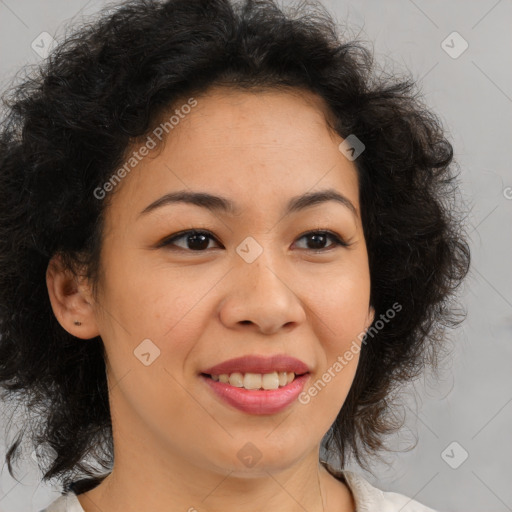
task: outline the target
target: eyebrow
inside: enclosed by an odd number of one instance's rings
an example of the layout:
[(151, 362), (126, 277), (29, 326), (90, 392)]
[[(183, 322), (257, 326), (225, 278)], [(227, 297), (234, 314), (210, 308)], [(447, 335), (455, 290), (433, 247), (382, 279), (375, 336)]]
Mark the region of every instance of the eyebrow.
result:
[[(239, 215), (242, 209), (229, 199), (203, 192), (187, 191), (178, 191), (166, 194), (150, 204), (140, 212), (139, 217), (147, 214), (157, 209), (171, 204), (182, 203), (190, 204), (205, 208), (214, 213), (220, 212), (232, 215)], [(335, 201), (343, 205), (349, 209), (356, 218), (358, 214), (355, 207), (351, 201), (345, 196), (333, 189), (327, 189), (319, 191), (308, 193), (291, 198), (286, 206), (284, 215), (303, 210), (310, 207), (329, 201)]]

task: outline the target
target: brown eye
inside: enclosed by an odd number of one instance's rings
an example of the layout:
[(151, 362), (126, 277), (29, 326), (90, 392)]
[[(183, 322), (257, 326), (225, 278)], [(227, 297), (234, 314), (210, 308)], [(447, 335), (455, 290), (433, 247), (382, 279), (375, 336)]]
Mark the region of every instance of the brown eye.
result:
[[(188, 230), (172, 235), (160, 243), (159, 247), (165, 247), (171, 250), (181, 250), (197, 252), (203, 252), (214, 247), (209, 246), (212, 240), (220, 247), (222, 247), (215, 238), (209, 231), (199, 230)], [(301, 249), (313, 251), (327, 251), (339, 246), (347, 247), (351, 244), (345, 242), (342, 238), (333, 232), (322, 230), (311, 231), (302, 235), (299, 240), (303, 239), (307, 240), (306, 247), (302, 247)], [(327, 243), (331, 240), (330, 244)]]
[[(180, 233), (164, 240), (160, 245), (162, 247), (176, 246), (181, 249), (199, 252), (207, 250), (209, 247), (210, 240), (216, 241), (212, 234), (206, 231), (188, 230)], [(184, 244), (181, 246), (175, 242), (179, 240), (184, 240)]]
[[(320, 251), (329, 250), (337, 246), (343, 246), (347, 247), (349, 244), (344, 241), (337, 235), (329, 231), (311, 231), (303, 235), (298, 239), (309, 239), (310, 243), (307, 243), (308, 246), (304, 249), (309, 250)], [(333, 240), (334, 243), (331, 244), (326, 247), (325, 246), (329, 239)]]

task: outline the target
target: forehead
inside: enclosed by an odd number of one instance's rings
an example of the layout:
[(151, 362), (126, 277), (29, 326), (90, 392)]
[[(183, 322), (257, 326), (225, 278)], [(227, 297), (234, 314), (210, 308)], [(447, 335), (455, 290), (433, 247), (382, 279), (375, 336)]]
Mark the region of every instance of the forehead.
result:
[[(329, 127), (330, 112), (322, 98), (308, 91), (288, 90), (245, 91), (222, 88), (216, 88), (203, 95), (178, 101), (160, 117), (159, 127), (167, 125), (168, 133), (159, 141), (154, 131), (149, 135), (158, 147), (140, 161), (125, 180), (122, 193), (132, 206), (140, 210), (160, 195), (173, 190), (192, 188), (223, 196), (230, 196), (245, 207), (249, 203), (268, 203), (280, 196), (284, 202), (289, 198), (317, 188), (333, 187), (343, 191), (357, 205), (357, 175), (355, 166), (342, 155), (337, 146), (343, 139)], [(196, 103), (192, 109), (180, 107)], [(172, 129), (168, 121), (173, 118)]]
[[(189, 132), (205, 137), (204, 143), (224, 145), (233, 144), (253, 144), (274, 142), (282, 146), (296, 145), (300, 146), (304, 138), (334, 136), (333, 130), (329, 129), (327, 120), (333, 121), (333, 116), (323, 98), (309, 91), (295, 88), (254, 90), (243, 90), (224, 87), (215, 87), (196, 99), (198, 105), (179, 122), (183, 132), (186, 126)], [(188, 99), (183, 98), (182, 105)], [(180, 107), (173, 106), (173, 110)]]

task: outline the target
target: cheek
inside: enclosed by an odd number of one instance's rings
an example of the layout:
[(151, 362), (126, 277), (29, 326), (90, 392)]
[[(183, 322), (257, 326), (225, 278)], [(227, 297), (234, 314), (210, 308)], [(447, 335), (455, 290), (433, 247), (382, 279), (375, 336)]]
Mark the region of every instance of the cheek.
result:
[(114, 401), (118, 417), (124, 417), (135, 411), (156, 429), (161, 425), (169, 425), (169, 418), (184, 417), (190, 413), (191, 402), (183, 376), (183, 366), (205, 328), (201, 320), (203, 312), (199, 294), (192, 294), (175, 287), (171, 288), (161, 281), (146, 280), (140, 275), (129, 281), (118, 281), (115, 295), (110, 298), (111, 304), (115, 304), (110, 315), (106, 315), (110, 334), (105, 343), (112, 380), (110, 386), (118, 396)]
[(320, 339), (324, 339), (333, 350), (344, 350), (344, 346), (359, 335), (365, 329), (369, 310), (370, 284), (368, 271), (363, 267), (351, 272), (339, 272), (338, 276), (334, 273), (318, 283), (316, 287), (310, 287), (308, 294), (308, 300), (320, 321), (315, 322), (322, 328), (322, 335)]
[(158, 268), (148, 263), (149, 257), (143, 258), (134, 258), (129, 251), (124, 251), (129, 255), (117, 254), (115, 258), (110, 258), (109, 270), (102, 307), (108, 313), (107, 322), (113, 323), (133, 339), (154, 338), (159, 341), (164, 334), (180, 322), (194, 306), (194, 291), (195, 287), (189, 282), (185, 282), (178, 272), (172, 272), (164, 268)]
[(308, 296), (309, 303), (313, 311), (312, 322), (316, 337), (319, 341), (317, 357), (321, 363), (314, 379), (305, 390), (301, 402), (306, 405), (310, 403), (316, 409), (325, 411), (327, 425), (331, 424), (335, 419), (344, 402), (352, 384), (358, 365), (361, 348), (361, 342), (367, 326), (369, 307), (370, 283), (368, 269), (363, 265), (359, 265), (350, 272), (340, 272), (337, 276), (333, 273), (328, 279), (320, 279), (316, 288), (311, 286)]
[(323, 434), (328, 430), (336, 419), (342, 408), (352, 385), (357, 368), (359, 358), (360, 344), (355, 337), (355, 341), (337, 339), (325, 352), (324, 364), (320, 366), (311, 378), (298, 398), (299, 407), (303, 407), (305, 411), (304, 417), (306, 424), (304, 426), (311, 429), (312, 423)]

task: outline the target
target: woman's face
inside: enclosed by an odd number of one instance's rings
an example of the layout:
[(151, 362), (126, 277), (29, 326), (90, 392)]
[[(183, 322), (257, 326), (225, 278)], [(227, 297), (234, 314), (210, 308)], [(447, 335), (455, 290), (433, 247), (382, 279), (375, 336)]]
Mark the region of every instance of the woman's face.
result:
[[(107, 213), (101, 263), (104, 273), (97, 304), (91, 303), (91, 318), (82, 320), (94, 325), (105, 344), (117, 464), (126, 452), (142, 460), (148, 454), (166, 464), (188, 464), (210, 470), (250, 474), (289, 466), (311, 454), (318, 456), (319, 443), (342, 407), (356, 372), (361, 333), (371, 324), (373, 312), (369, 306), (370, 278), (358, 198), (356, 166), (337, 149), (342, 139), (328, 131), (320, 98), (305, 92), (244, 92), (214, 88), (206, 95), (191, 100), (167, 126), (168, 138), (160, 143), (156, 131), (149, 135), (159, 147), (143, 157), (142, 144), (133, 148), (140, 155), (117, 189)], [(209, 368), (234, 358), (256, 356), (268, 358), (282, 354), (299, 360), (309, 369), (299, 388), (292, 382), (285, 391), (248, 391), (202, 376)], [(167, 194), (207, 194), (224, 198), (197, 203), (162, 200)], [(296, 200), (321, 191), (339, 194), (343, 200)], [(271, 373), (282, 368), (275, 359), (254, 373)], [(176, 233), (194, 229), (209, 233), (195, 236), (186, 233), (171, 240)], [(276, 375), (263, 379), (271, 387), (276, 385)], [(350, 246), (337, 245), (336, 235)], [(219, 396), (227, 389), (228, 400)], [(219, 206), (226, 201), (233, 209)], [(316, 391), (307, 391), (317, 382)]]

